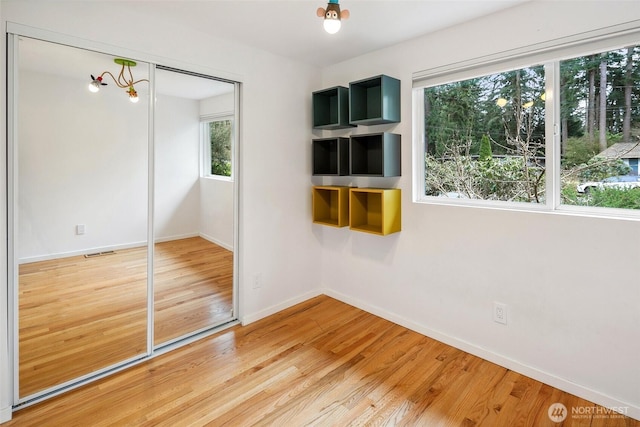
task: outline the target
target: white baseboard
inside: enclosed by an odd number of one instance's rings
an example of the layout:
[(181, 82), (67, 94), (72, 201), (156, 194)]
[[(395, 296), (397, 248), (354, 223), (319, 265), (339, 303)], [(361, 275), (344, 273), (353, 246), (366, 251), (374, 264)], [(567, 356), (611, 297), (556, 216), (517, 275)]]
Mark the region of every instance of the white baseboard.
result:
[(562, 378), (485, 349), (476, 345), (429, 328), (403, 317), (344, 294), (330, 289), (324, 289), (324, 294), (340, 301), (358, 308), (436, 340), (474, 355), (563, 391), (567, 392), (607, 408), (612, 408), (630, 417), (640, 421), (640, 407), (619, 400), (612, 397)]
[(19, 264), (51, 260), (75, 256), (111, 251), (128, 249), (147, 245), (147, 241), (142, 241), (138, 242), (133, 242), (122, 244), (98, 247), (88, 248), (79, 250), (49, 254), (20, 258), (19, 260)]
[[(51, 260), (69, 257), (110, 251), (123, 250), (147, 245), (147, 241), (142, 241), (138, 242), (133, 242), (122, 244), (98, 247), (88, 248), (79, 250), (41, 255), (26, 257), (20, 259), (19, 264)], [(200, 233), (190, 233), (188, 234), (159, 237), (155, 239), (155, 242), (164, 242), (194, 237), (200, 237), (233, 252), (233, 245), (220, 241), (210, 236)]]
[(258, 312), (242, 316), (240, 320), (243, 326), (244, 326), (281, 311), (292, 306), (323, 294), (322, 290), (316, 290), (309, 292), (287, 300), (280, 303), (264, 309)]
[(185, 234), (168, 236), (158, 237), (155, 238), (155, 242), (158, 243), (171, 241), (189, 238), (195, 237), (199, 237), (199, 235), (196, 231), (196, 233), (189, 233)]
[(10, 421), (12, 418), (12, 409), (9, 405), (9, 407), (0, 408), (0, 424)]
[(219, 240), (208, 235), (201, 233), (200, 232), (199, 237), (200, 237), (211, 242), (228, 250), (233, 252), (233, 244), (229, 244), (225, 242)]

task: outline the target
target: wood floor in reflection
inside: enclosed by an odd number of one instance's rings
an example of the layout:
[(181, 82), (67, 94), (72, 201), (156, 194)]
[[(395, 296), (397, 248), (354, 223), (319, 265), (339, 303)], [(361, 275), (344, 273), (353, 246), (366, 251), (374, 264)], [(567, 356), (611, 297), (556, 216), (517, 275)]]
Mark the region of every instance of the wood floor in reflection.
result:
[[(246, 326), (236, 326), (149, 360), (94, 383), (16, 412), (9, 426), (154, 426), (264, 426), (287, 427), (310, 426), (460, 426), (469, 427), (558, 426), (573, 427), (640, 426), (640, 422), (612, 413), (607, 413), (592, 403), (464, 352), (326, 296), (319, 296)], [(553, 403), (562, 403), (568, 410), (567, 419), (561, 423), (552, 422), (547, 413)]]
[[(147, 249), (143, 247), (117, 251), (113, 254), (91, 257), (78, 256), (19, 265), (19, 372), (20, 396), (26, 396), (131, 358), (146, 354), (147, 320)], [(155, 286), (154, 300), (155, 308), (154, 344), (160, 344), (192, 331), (228, 320), (232, 317), (233, 253), (200, 237), (194, 237), (155, 244), (154, 280)]]

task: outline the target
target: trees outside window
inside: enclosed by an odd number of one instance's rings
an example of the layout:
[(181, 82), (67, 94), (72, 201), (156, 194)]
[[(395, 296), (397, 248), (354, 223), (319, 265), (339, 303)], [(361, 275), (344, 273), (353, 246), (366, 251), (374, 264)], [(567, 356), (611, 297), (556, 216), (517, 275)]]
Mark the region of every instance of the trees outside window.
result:
[(205, 159), (205, 171), (207, 175), (214, 175), (227, 177), (231, 177), (232, 173), (232, 120), (228, 119), (208, 121), (203, 123), (205, 139), (205, 151), (208, 155)]
[[(545, 204), (554, 208), (554, 200), (560, 200), (562, 204), (630, 209), (640, 209), (640, 183), (636, 166), (640, 153), (640, 46), (630, 46), (625, 48), (483, 76), (461, 81), (424, 88), (425, 195), (429, 196), (537, 204)], [(559, 83), (560, 96), (547, 102), (545, 88), (550, 77)], [(544, 135), (559, 134), (558, 155), (546, 152), (547, 142)], [(550, 104), (560, 118), (559, 124), (545, 117)], [(546, 194), (549, 188), (558, 188), (559, 194)], [(547, 181), (559, 178), (558, 185), (548, 185)]]
[(569, 205), (609, 207), (632, 209), (640, 209), (640, 184), (637, 171), (632, 166), (640, 156), (640, 66), (640, 46), (630, 46), (626, 48), (560, 61), (561, 87), (560, 111), (562, 134), (561, 178), (562, 202)]
[(425, 89), (426, 190), (426, 194), (435, 196), (444, 195), (474, 199), (495, 200), (540, 203), (544, 198), (544, 68), (539, 66), (486, 76)]

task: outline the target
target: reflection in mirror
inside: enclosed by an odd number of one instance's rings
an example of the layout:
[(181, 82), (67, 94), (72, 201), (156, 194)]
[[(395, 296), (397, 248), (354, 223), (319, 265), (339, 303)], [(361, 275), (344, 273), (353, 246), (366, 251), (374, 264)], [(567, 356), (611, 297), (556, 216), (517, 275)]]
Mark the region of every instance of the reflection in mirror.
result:
[[(95, 94), (87, 89), (92, 78), (107, 70), (117, 76), (121, 67), (114, 62), (115, 57), (22, 37), (19, 42), (17, 133), (13, 178), (15, 191), (14, 268), (17, 272), (18, 318), (18, 350), (17, 365), (20, 397), (30, 396), (146, 354), (147, 348), (148, 112), (148, 82), (139, 83), (136, 87), (140, 101), (135, 104), (129, 102), (129, 93), (105, 76), (106, 86)], [(148, 78), (149, 64), (138, 63), (132, 70), (136, 79)]]
[(158, 67), (155, 72), (156, 86), (154, 145), (154, 320), (154, 346), (168, 344), (180, 338), (232, 320), (233, 312), (234, 180), (232, 155), (235, 98), (234, 84), (199, 75)]

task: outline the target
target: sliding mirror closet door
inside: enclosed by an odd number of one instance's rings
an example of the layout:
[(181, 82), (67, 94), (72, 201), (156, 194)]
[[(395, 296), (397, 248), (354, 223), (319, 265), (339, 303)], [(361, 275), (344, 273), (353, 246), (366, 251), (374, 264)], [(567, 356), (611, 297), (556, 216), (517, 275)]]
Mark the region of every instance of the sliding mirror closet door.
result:
[(157, 66), (155, 73), (156, 89), (154, 142), (154, 346), (161, 346), (227, 322), (233, 319), (234, 259), (234, 137), (235, 85), (206, 76)]
[[(135, 80), (148, 79), (149, 64), (123, 62), (112, 56), (22, 37), (18, 42), (16, 134), (12, 142), (13, 234), (12, 265), (17, 297), (16, 382), (18, 399), (25, 400), (147, 355), (148, 162), (149, 84), (146, 80), (135, 84), (139, 103), (130, 103), (131, 89), (118, 87), (106, 70), (117, 79), (123, 63), (130, 66)], [(103, 79), (96, 93), (89, 91), (90, 74)], [(124, 77), (131, 80), (126, 66)]]

